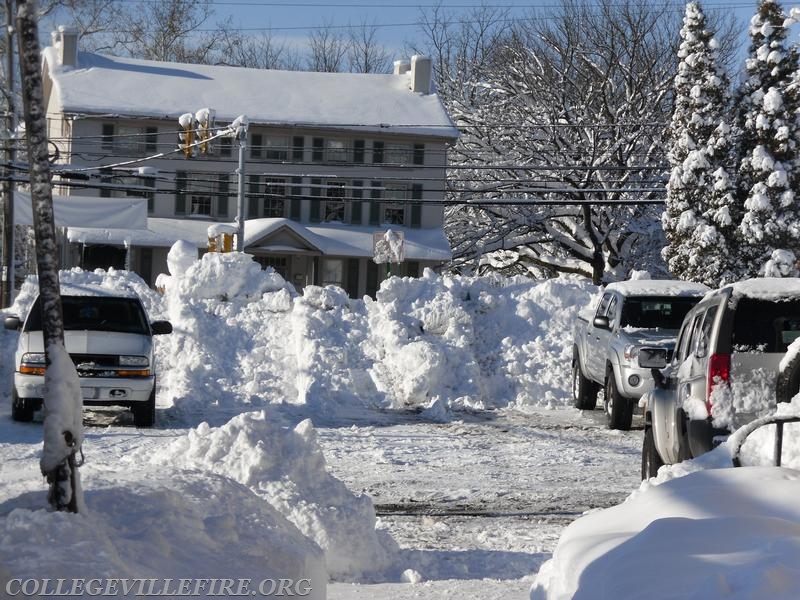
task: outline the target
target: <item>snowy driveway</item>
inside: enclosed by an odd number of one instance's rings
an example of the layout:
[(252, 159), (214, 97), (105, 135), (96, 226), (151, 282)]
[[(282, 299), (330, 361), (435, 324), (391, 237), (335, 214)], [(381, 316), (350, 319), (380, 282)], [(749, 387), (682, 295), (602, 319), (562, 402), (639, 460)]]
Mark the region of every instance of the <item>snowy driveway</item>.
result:
[(374, 424), (336, 428), (319, 428), (319, 436), (330, 470), (353, 490), (371, 495), (383, 526), (389, 530), (404, 551), (402, 569), (413, 569), (423, 577), (423, 587), (398, 584), (361, 585), (333, 584), (329, 587), (329, 599), (369, 598), (449, 598), (457, 590), (483, 600), (491, 598), (527, 597), (530, 577), (550, 555), (564, 526), (586, 510), (618, 504), (639, 485), (641, 429), (625, 432), (606, 430), (601, 412), (581, 413), (575, 410), (530, 409), (525, 412), (512, 411), (466, 415), (460, 420), (444, 423), (424, 423), (416, 415), (378, 414)]

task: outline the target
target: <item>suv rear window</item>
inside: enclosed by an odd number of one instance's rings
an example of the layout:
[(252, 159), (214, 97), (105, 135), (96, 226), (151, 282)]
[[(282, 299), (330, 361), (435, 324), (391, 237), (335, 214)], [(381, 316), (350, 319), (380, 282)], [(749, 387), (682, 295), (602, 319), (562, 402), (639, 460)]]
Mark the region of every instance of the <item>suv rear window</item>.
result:
[(732, 348), (734, 352), (785, 352), (789, 344), (800, 335), (800, 300), (771, 300), (740, 298), (736, 306), (733, 325)]
[[(140, 302), (134, 298), (89, 296), (61, 296), (64, 321), (64, 330), (86, 330), (131, 333), (149, 335), (149, 325), (145, 314)], [(41, 296), (34, 303), (24, 327), (25, 331), (42, 331), (41, 304)]]
[(687, 313), (699, 302), (700, 298), (686, 297), (628, 297), (624, 303), (621, 318), (621, 327), (670, 329), (675, 330), (680, 329), (683, 320)]

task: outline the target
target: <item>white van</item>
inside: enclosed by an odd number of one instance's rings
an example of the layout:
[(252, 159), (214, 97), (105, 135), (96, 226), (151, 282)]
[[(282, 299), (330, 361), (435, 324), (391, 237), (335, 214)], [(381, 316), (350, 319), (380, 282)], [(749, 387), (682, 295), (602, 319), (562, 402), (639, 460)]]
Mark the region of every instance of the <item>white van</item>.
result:
[[(141, 302), (135, 294), (128, 296), (98, 287), (78, 286), (62, 286), (62, 300), (65, 346), (76, 366), (80, 381), (84, 405), (124, 406), (131, 409), (136, 427), (150, 427), (155, 422), (155, 388), (156, 376), (153, 355), (153, 335), (172, 333), (172, 325), (167, 321), (149, 322)], [(19, 421), (32, 421), (35, 412), (41, 408), (44, 389), (45, 358), (42, 329), (41, 302), (40, 296), (35, 301), (23, 325), (17, 316), (6, 317), (4, 325), (6, 329), (21, 330), (15, 356), (15, 369), (12, 393), (12, 419)]]

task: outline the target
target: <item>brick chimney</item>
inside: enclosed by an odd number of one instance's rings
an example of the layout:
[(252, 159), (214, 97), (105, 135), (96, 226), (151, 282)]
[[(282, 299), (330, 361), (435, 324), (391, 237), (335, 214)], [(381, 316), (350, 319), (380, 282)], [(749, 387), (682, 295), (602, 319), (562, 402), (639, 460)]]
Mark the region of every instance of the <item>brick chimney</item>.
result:
[(78, 41), (79, 35), (77, 29), (59, 26), (57, 30), (52, 33), (52, 41), (53, 45), (57, 50), (58, 59), (61, 66), (70, 67), (76, 67), (78, 62), (77, 58), (78, 52)]

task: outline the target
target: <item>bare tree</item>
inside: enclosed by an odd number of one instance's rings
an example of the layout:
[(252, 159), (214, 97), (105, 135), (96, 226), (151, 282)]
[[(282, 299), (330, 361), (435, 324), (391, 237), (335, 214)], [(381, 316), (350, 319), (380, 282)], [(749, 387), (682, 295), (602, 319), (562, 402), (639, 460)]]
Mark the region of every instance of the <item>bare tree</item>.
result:
[(389, 73), (392, 69), (392, 57), (389, 52), (378, 40), (378, 26), (362, 21), (360, 25), (351, 27), (349, 35), (349, 42), (347, 55), (350, 72), (367, 73)]
[(204, 26), (210, 25), (213, 12), (211, 0), (167, 0), (138, 5), (136, 10), (127, 11), (121, 15), (119, 25), (114, 34), (114, 43), (118, 48), (122, 48), (132, 56), (153, 60), (198, 63), (214, 62), (214, 52), (218, 47), (223, 37), (223, 26), (217, 25), (204, 32)]
[(336, 31), (330, 22), (310, 32), (308, 43), (310, 55), (308, 65), (310, 70), (322, 72), (342, 72), (348, 49), (348, 41), (341, 33)]
[(221, 29), (222, 37), (216, 52), (218, 56), (215, 63), (219, 64), (252, 68), (271, 69), (298, 70), (301, 63), (300, 53), (288, 45), (286, 41), (276, 38), (270, 30), (265, 30), (257, 35), (244, 35), (239, 31), (225, 24)]

